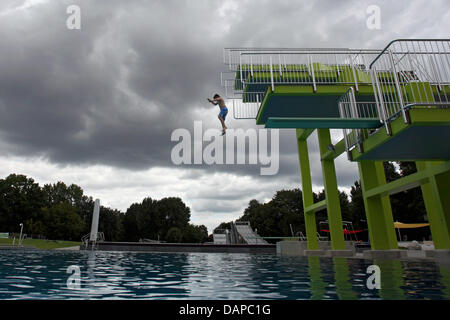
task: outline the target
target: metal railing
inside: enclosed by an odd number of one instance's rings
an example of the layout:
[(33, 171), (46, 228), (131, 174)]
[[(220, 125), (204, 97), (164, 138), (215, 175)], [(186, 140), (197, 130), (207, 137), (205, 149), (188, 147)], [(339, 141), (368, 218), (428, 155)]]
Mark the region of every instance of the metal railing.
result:
[(380, 52), (380, 50), (331, 49), (293, 49), (289, 50), (273, 50), (239, 51), (239, 62), (234, 61), (229, 65), (231, 70), (236, 71), (236, 77), (245, 86), (257, 84), (269, 84), (273, 90), (276, 84), (308, 84), (312, 85), (315, 91), (317, 85), (322, 84), (354, 84), (357, 91), (360, 83), (370, 83), (370, 77), (368, 73), (369, 64)]
[(265, 97), (265, 93), (257, 92), (244, 92), (241, 98), (228, 99), (232, 102), (233, 112), (233, 117), (236, 119), (255, 119), (259, 111), (260, 106)]
[[(376, 102), (360, 102), (356, 100), (355, 91), (353, 87), (350, 87), (341, 97), (338, 101), (339, 114), (342, 119), (380, 119), (379, 115), (380, 111)], [(351, 155), (350, 151), (356, 146), (358, 146), (360, 152), (362, 152), (362, 140), (374, 132), (374, 130), (364, 129), (350, 129), (344, 128), (343, 131), (344, 140), (347, 153), (349, 160), (351, 160)], [(380, 125), (382, 124), (380, 120)]]
[(242, 53), (251, 52), (269, 52), (276, 53), (308, 51), (348, 51), (352, 49), (346, 48), (279, 48), (257, 47), (233, 47), (231, 48), (224, 48), (223, 53), (223, 63), (229, 66), (229, 70), (233, 70), (236, 71), (238, 66), (240, 62), (240, 57)]
[(353, 87), (350, 87), (343, 96), (339, 99), (338, 104), (340, 116), (342, 118), (348, 118), (378, 119), (378, 113), (377, 106), (376, 102), (361, 102), (356, 100), (354, 89)]
[[(391, 42), (374, 60), (370, 65), (370, 73), (375, 102), (363, 103), (356, 101), (353, 88), (349, 89), (341, 98), (338, 104), (341, 118), (365, 118), (376, 113), (380, 121), (385, 127), (388, 134), (392, 134), (390, 123), (401, 116), (405, 123), (410, 123), (409, 112), (410, 108), (423, 108), (430, 109), (450, 107), (450, 40), (435, 39), (431, 40), (407, 40), (399, 39)], [(351, 151), (356, 145), (362, 153), (362, 141), (379, 130), (363, 129), (343, 129), (345, 143), (348, 156), (351, 161)], [(365, 111), (361, 110), (361, 106), (366, 104), (369, 109)]]
[[(312, 85), (315, 92), (318, 84), (345, 84), (354, 85), (358, 92), (359, 84), (369, 84), (371, 80), (368, 71), (369, 64), (382, 50), (367, 50), (334, 48), (308, 49), (282, 48), (278, 49), (264, 48), (225, 48), (224, 53), (224, 63), (228, 65), (230, 71), (221, 73), (221, 83), (225, 88), (227, 98), (232, 99), (234, 119), (253, 119), (257, 116), (260, 106), (268, 87), (274, 90), (276, 85), (280, 84), (289, 85)], [(256, 97), (248, 100), (249, 96)]]
[[(410, 40), (400, 39), (392, 41), (384, 50), (345, 49), (331, 48), (326, 49), (264, 48), (224, 48), (224, 63), (228, 65), (231, 72), (224, 73), (222, 83), (225, 87), (229, 98), (233, 99), (233, 114), (236, 119), (253, 119), (257, 116), (260, 106), (268, 87), (274, 90), (276, 85), (312, 85), (315, 92), (318, 84), (345, 84), (353, 86), (357, 93), (361, 84), (372, 85), (375, 102), (343, 102), (340, 106), (341, 117), (353, 117), (357, 118), (372, 117), (375, 111), (381, 123), (385, 125), (387, 132), (391, 135), (390, 122), (399, 116), (403, 117), (405, 123), (409, 123), (409, 108), (450, 108), (450, 39), (422, 39)], [(371, 130), (350, 130), (349, 144), (349, 149), (365, 135), (371, 135)], [(247, 94), (259, 98), (248, 99), (244, 96), (247, 89)], [(232, 79), (224, 79), (232, 76)]]
[(244, 90), (244, 88), (243, 83), (236, 79), (236, 74), (235, 72), (231, 73), (226, 72), (228, 73), (221, 73), (221, 86), (225, 88), (225, 94), (227, 98), (232, 98), (241, 97)]
[[(230, 108), (231, 107), (233, 111), (233, 117), (240, 120), (245, 119), (255, 119), (259, 110), (260, 105), (264, 98), (266, 93), (264, 92), (244, 92), (242, 83), (233, 78), (234, 79), (227, 78), (225, 77), (229, 77), (229, 73), (222, 73), (221, 81), (222, 85), (225, 89), (225, 96), (227, 100), (227, 107)], [(232, 74), (235, 76), (235, 73)]]
[(303, 232), (299, 231), (294, 235), (298, 236), (300, 241), (307, 241), (307, 239), (305, 235), (304, 236)]
[[(105, 237), (103, 232), (97, 232), (96, 240), (92, 242), (92, 249), (94, 249), (97, 242), (101, 242), (105, 240)], [(85, 234), (87, 235), (82, 236), (81, 240), (85, 247), (87, 249), (90, 242), (90, 237), (91, 233)]]
[(380, 110), (380, 120), (385, 123), (387, 132), (391, 135), (389, 124), (395, 118), (402, 116), (406, 124), (410, 122), (408, 110), (413, 107), (434, 108), (439, 107), (443, 108), (450, 107), (450, 39), (417, 39), (413, 40), (399, 39), (391, 42), (374, 60), (370, 65), (370, 73), (377, 103)]

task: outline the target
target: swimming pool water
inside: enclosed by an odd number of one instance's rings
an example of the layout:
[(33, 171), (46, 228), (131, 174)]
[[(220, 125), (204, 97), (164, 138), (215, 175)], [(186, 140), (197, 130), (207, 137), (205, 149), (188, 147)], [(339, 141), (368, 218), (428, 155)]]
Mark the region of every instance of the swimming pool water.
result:
[[(144, 253), (132, 252), (13, 250), (0, 250), (0, 299), (232, 299), (237, 300), (260, 299), (327, 299), (331, 300), (346, 299), (450, 299), (450, 266), (431, 262), (407, 261), (373, 261), (357, 259), (306, 257), (285, 257), (274, 255), (217, 253)], [(381, 289), (369, 289), (366, 284), (370, 274), (367, 274), (367, 267), (374, 264), (379, 265), (381, 272)], [(73, 288), (77, 276), (69, 266), (78, 266), (80, 273), (80, 286)]]

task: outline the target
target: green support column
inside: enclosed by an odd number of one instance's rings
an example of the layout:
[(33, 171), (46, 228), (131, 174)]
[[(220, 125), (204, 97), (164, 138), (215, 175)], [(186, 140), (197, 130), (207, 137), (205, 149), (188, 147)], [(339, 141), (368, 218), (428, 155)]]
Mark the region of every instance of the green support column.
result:
[[(450, 171), (449, 171), (436, 175), (430, 174), (428, 182), (421, 185), (422, 194), (428, 217), (434, 245), (436, 249), (450, 249)], [(416, 166), (419, 172), (430, 170), (434, 165), (442, 163), (437, 163), (417, 161)]]
[[(302, 185), (303, 207), (306, 208), (314, 204), (312, 186), (310, 169), (308, 149), (307, 142), (307, 137), (303, 138), (297, 136), (297, 141)], [(304, 213), (307, 242), (308, 250), (318, 250), (319, 248), (318, 243), (315, 213), (314, 211), (310, 212), (306, 212), (306, 209)], [(297, 128), (297, 134), (299, 131)]]
[(402, 262), (398, 260), (374, 260), (374, 264), (380, 267), (381, 277), (381, 288), (379, 291), (379, 296), (384, 300), (405, 300), (405, 292), (403, 288), (405, 285), (403, 278), (403, 269)]
[(444, 284), (445, 287), (441, 290), (442, 292), (442, 297), (448, 300), (450, 300), (450, 266), (445, 264), (440, 264), (439, 267), (440, 272), (441, 276), (441, 283)]
[(327, 206), (327, 212), (330, 231), (332, 250), (345, 250), (345, 242), (343, 230), (339, 195), (335, 168), (334, 159), (328, 160), (323, 159), (323, 156), (329, 151), (328, 146), (331, 144), (330, 129), (317, 129), (318, 134), (322, 168), (324, 183)]
[(357, 294), (353, 290), (351, 280), (351, 276), (349, 269), (348, 258), (333, 258), (334, 270), (334, 276), (335, 280), (336, 292), (340, 300), (355, 300), (358, 298)]
[(308, 271), (310, 282), (310, 293), (311, 295), (310, 300), (322, 300), (327, 290), (326, 291), (327, 284), (323, 281), (321, 269), (320, 264), (320, 258), (316, 256), (307, 256), (309, 266)]
[(398, 246), (395, 231), (389, 196), (379, 196), (367, 197), (366, 194), (370, 189), (386, 184), (383, 162), (379, 161), (360, 161), (358, 164), (360, 174), (362, 191), (368, 226), (371, 246), (372, 250), (381, 250), (398, 249)]

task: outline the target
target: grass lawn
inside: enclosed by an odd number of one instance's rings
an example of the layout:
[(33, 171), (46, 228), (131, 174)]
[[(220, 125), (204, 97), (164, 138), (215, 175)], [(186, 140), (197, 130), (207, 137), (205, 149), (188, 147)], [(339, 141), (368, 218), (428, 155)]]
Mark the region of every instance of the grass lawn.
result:
[[(53, 240), (30, 239), (26, 239), (22, 241), (22, 245), (25, 247), (34, 247), (38, 249), (49, 249), (62, 248), (67, 247), (78, 246), (82, 244), (81, 242)], [(13, 239), (0, 239), (0, 249), (2, 245), (12, 245), (12, 243)], [(18, 239), (16, 239), (15, 244), (16, 246), (18, 243)]]

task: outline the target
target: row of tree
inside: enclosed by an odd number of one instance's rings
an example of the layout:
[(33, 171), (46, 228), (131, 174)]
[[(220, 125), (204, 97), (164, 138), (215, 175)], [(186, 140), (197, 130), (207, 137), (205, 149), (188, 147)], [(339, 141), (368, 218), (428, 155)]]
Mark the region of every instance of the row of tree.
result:
[[(29, 236), (51, 239), (79, 241), (83, 235), (88, 234), (90, 231), (94, 202), (93, 198), (85, 195), (81, 187), (74, 184), (68, 186), (62, 182), (54, 184), (47, 184), (42, 187), (32, 179), (22, 175), (12, 174), (4, 179), (0, 179), (0, 232), (17, 232), (20, 223), (24, 223), (24, 232)], [(134, 203), (124, 212), (101, 206), (100, 210), (99, 231), (104, 232), (107, 241), (138, 241), (142, 239), (146, 239), (175, 242), (203, 242), (208, 240), (207, 230), (205, 226), (198, 226), (190, 224), (190, 210), (180, 198), (166, 198), (159, 200), (147, 198), (140, 203)]]
[[(80, 240), (82, 236), (90, 232), (94, 202), (92, 198), (85, 195), (81, 187), (73, 184), (69, 186), (62, 182), (41, 186), (32, 179), (22, 175), (11, 174), (4, 179), (0, 179), (0, 232), (17, 232), (20, 223), (24, 223), (24, 232), (35, 237), (64, 240)], [(140, 203), (134, 203), (124, 212), (102, 206), (100, 211), (99, 230), (103, 232), (107, 241), (136, 241), (147, 239), (171, 242), (183, 242), (198, 243), (212, 240), (207, 233), (207, 228), (203, 225), (198, 226), (190, 224), (190, 210), (180, 198), (166, 198), (159, 200), (147, 198)], [(252, 199), (238, 220), (250, 222), (252, 227), (257, 229), (260, 236), (289, 236), (300, 231), (305, 234), (304, 212), (302, 201), (302, 191), (298, 189), (277, 191), (270, 202), (262, 203)], [(391, 204), (395, 221), (408, 222), (426, 222), (425, 208), (419, 187), (391, 196)], [(352, 187), (349, 195), (339, 190), (342, 219), (353, 223), (355, 229), (367, 229), (361, 186), (357, 180)], [(415, 164), (410, 162), (398, 162), (398, 170), (391, 162), (384, 162), (386, 179), (390, 182), (407, 175), (416, 172)], [(429, 237), (430, 232), (428, 228), (407, 231), (409, 238), (423, 239)], [(316, 213), (319, 230), (328, 227), (318, 223), (327, 219), (325, 209)], [(324, 191), (314, 194), (314, 202), (325, 199)], [(216, 229), (229, 228), (229, 223), (222, 223)]]
[[(249, 221), (252, 227), (257, 230), (258, 234), (264, 237), (282, 236), (289, 237), (296, 234), (300, 231), (305, 234), (304, 210), (302, 200), (302, 191), (297, 189), (278, 191), (268, 203), (261, 203), (256, 200), (251, 200), (238, 221)], [(394, 220), (407, 223), (425, 222), (427, 218), (424, 204), (420, 188), (418, 187), (413, 189), (395, 194), (390, 197)], [(367, 224), (361, 186), (359, 181), (355, 181), (348, 196), (344, 191), (339, 191), (342, 220), (352, 222), (354, 230), (367, 230)], [(417, 171), (414, 162), (397, 162), (397, 170), (393, 163), (385, 161), (384, 165), (387, 183)], [(411, 229), (406, 232), (409, 240), (414, 239), (420, 240), (431, 237), (429, 228), (421, 228), (419, 229)], [(316, 212), (317, 230), (328, 229), (328, 225), (319, 222), (327, 220), (326, 209)], [(325, 192), (323, 191), (313, 194), (315, 203), (325, 199)], [(223, 222), (215, 229), (230, 229), (230, 222)], [(359, 233), (357, 239), (368, 240), (368, 232)], [(402, 231), (403, 236), (406, 233)]]

